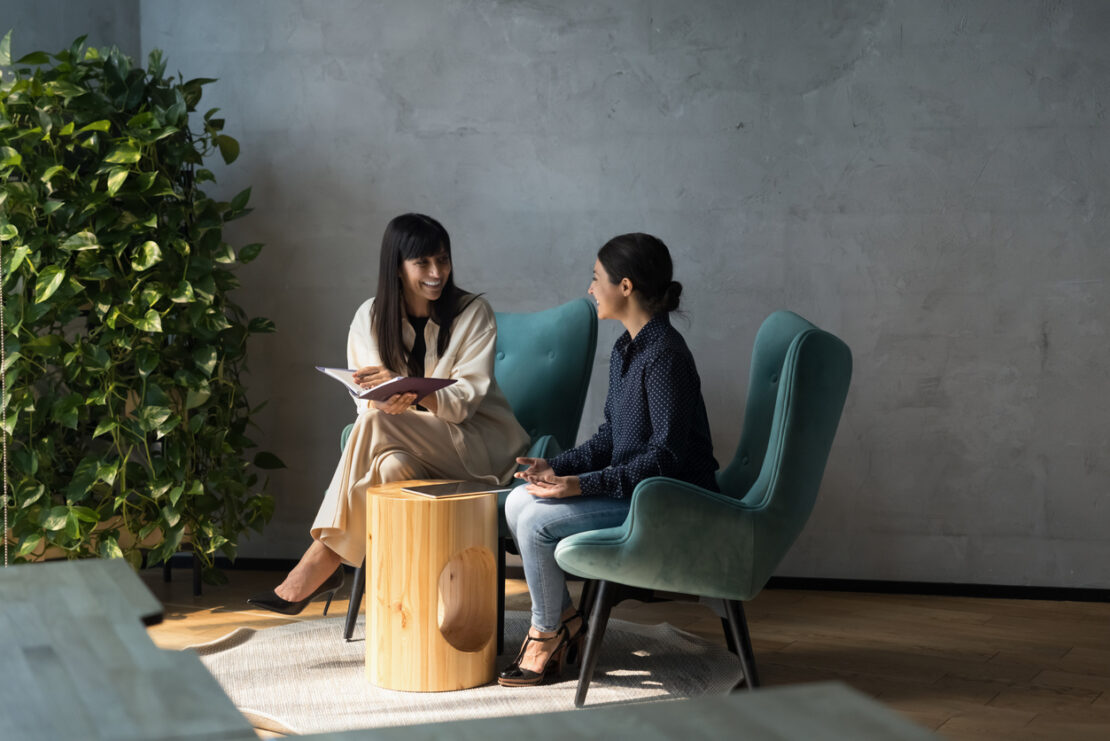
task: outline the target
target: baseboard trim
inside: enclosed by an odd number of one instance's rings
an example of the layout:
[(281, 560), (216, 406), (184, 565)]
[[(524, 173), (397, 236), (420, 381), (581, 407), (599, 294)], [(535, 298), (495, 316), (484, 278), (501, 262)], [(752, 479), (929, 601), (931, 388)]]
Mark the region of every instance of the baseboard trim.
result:
[[(772, 577), (766, 585), (766, 589), (783, 589), (917, 595), (952, 596), (983, 598), (1089, 602), (1110, 602), (1110, 589), (982, 584), (954, 583), (801, 577)], [(257, 558), (239, 558), (233, 563), (225, 558), (216, 558), (216, 566), (227, 571), (246, 570), (288, 572), (297, 564), (297, 559)], [(170, 558), (170, 568), (192, 568), (192, 556), (186, 552)], [(508, 578), (523, 579), (523, 571), (520, 566), (508, 565), (505, 574)]]
[(869, 580), (800, 577), (772, 577), (766, 585), (766, 589), (784, 589), (878, 593), (883, 594), (929, 595), (938, 596), (961, 596), (979, 598), (1018, 599), (1057, 601), (1098, 602), (1110, 602), (1110, 589), (1008, 585)]
[[(215, 566), (221, 570), (234, 571), (242, 570), (271, 571), (289, 571), (298, 563), (297, 559), (259, 558), (238, 558), (233, 562), (223, 556), (215, 558)], [(192, 568), (192, 555), (186, 552), (177, 554), (170, 558), (169, 565), (171, 569), (186, 568)], [(162, 568), (161, 564), (156, 568)]]

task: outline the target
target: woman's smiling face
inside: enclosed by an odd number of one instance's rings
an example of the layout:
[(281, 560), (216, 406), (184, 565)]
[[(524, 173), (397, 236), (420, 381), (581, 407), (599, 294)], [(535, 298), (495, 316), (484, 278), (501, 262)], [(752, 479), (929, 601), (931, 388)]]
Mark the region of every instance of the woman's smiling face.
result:
[(435, 255), (404, 260), (401, 265), (400, 275), (405, 302), (410, 312), (419, 316), (427, 315), (429, 303), (436, 301), (441, 295), (451, 271), (451, 259), (444, 248)]
[(600, 260), (596, 260), (593, 272), (593, 278), (587, 291), (596, 300), (598, 319), (612, 319), (619, 318), (624, 310), (628, 300), (621, 283), (614, 284)]

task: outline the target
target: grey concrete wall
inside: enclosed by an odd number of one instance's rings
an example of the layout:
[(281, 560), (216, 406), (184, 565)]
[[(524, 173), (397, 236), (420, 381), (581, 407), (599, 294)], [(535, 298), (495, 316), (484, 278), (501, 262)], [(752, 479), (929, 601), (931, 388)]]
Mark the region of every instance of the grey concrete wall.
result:
[(100, 47), (117, 46), (125, 53), (134, 57), (138, 55), (141, 47), (140, 41), (139, 0), (0, 0), (0, 37), (12, 29), (11, 51), (13, 60), (33, 51), (57, 52), (69, 47), (76, 38), (87, 34), (86, 45)]
[[(348, 316), (373, 289), (380, 231), (396, 212), (419, 209), (439, 217), (454, 236), (458, 280), (506, 312), (543, 308), (584, 294), (597, 247), (614, 234), (641, 229), (661, 236), (674, 251), (689, 321), (678, 321), (699, 361), (719, 460), (727, 463), (736, 444), (752, 338), (763, 316), (778, 308), (793, 309), (843, 337), (856, 354), (854, 383), (815, 514), (780, 573), (786, 575), (1110, 588), (1107, 291), (1110, 178), (1110, 5), (1099, 2), (778, 2), (569, 0), (558, 2), (237, 2), (149, 0), (141, 5), (141, 46), (162, 48), (187, 75), (219, 77), (207, 105), (220, 106), (243, 149), (239, 163), (217, 170), (223, 195), (252, 184), (256, 212), (235, 227), (235, 240), (267, 242), (261, 259), (241, 272), (243, 305), (278, 322), (279, 333), (254, 342), (251, 397), (270, 400), (258, 439), (291, 465), (272, 480), (279, 511), (268, 533), (242, 549), (247, 556), (297, 556), (337, 455), (337, 434), (351, 413), (339, 390), (312, 370), (314, 363), (341, 363)], [(583, 435), (600, 421), (608, 350), (620, 328), (604, 325)]]

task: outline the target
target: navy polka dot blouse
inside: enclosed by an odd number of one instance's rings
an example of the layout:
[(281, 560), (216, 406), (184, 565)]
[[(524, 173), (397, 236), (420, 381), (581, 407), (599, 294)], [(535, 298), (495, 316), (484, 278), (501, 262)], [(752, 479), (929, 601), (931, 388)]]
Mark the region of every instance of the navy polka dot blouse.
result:
[(627, 498), (641, 480), (654, 476), (667, 476), (719, 492), (714, 473), (719, 466), (713, 456), (708, 420), (694, 360), (682, 336), (672, 327), (666, 313), (651, 319), (632, 340), (626, 331), (614, 345), (610, 361), (609, 385), (604, 410), (605, 420), (592, 439), (549, 460), (556, 475), (578, 475), (583, 496)]

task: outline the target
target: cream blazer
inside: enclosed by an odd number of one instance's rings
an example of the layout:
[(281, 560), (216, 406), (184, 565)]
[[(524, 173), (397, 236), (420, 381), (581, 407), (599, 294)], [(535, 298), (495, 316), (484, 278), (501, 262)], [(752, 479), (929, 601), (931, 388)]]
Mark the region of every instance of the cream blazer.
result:
[[(482, 297), (476, 297), (455, 319), (450, 341), (442, 357), (438, 355), (437, 342), (440, 327), (430, 318), (424, 329), (426, 349), (424, 366), (425, 376), (456, 379), (456, 383), (435, 392), (437, 407), (435, 416), (448, 424), (453, 442), (461, 458), (482, 467), (485, 462), (504, 461), (506, 454), (513, 458), (527, 449), (529, 438), (514, 416), (506, 398), (499, 388), (493, 373), (497, 330), (494, 311)], [(382, 366), (381, 360), (372, 331), (370, 317), (374, 299), (370, 298), (359, 307), (351, 323), (348, 339), (348, 367)], [(403, 344), (411, 349), (415, 338), (415, 329), (406, 319), (402, 324)], [(354, 399), (359, 414), (367, 413), (371, 405), (368, 400)], [(510, 475), (515, 463), (506, 471), (488, 471), (504, 479)]]

